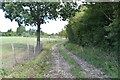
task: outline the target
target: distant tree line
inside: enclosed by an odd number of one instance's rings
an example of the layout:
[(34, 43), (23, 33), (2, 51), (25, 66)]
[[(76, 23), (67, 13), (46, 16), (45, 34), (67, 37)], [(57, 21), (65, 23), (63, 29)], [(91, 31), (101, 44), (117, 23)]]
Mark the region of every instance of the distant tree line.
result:
[(6, 32), (0, 32), (1, 34), (1, 36), (17, 36), (30, 37), (34, 37), (36, 32), (35, 31), (37, 30), (32, 29), (26, 30), (24, 26), (21, 26), (17, 28), (16, 32), (14, 31), (11, 30), (13, 29), (10, 29)]
[(62, 37), (67, 38), (66, 28), (62, 29), (58, 34), (58, 36)]
[[(0, 36), (16, 36), (29, 37), (36, 37), (37, 34), (35, 29), (31, 29), (31, 28), (28, 30), (26, 30), (24, 26), (19, 26), (21, 27), (18, 27), (16, 31), (12, 31), (12, 29), (10, 29), (6, 32), (0, 32)], [(52, 33), (53, 34), (48, 34), (44, 32), (41, 30), (40, 33), (41, 37), (54, 37), (58, 36), (57, 32), (56, 34)]]
[(27, 37), (34, 36), (35, 32), (35, 30), (33, 29), (28, 29), (30, 30), (26, 31), (25, 27), (21, 26), (19, 27), (18, 27), (16, 32), (14, 31), (11, 30), (13, 29), (10, 29), (6, 32), (1, 32), (1, 35), (4, 36), (20, 36)]

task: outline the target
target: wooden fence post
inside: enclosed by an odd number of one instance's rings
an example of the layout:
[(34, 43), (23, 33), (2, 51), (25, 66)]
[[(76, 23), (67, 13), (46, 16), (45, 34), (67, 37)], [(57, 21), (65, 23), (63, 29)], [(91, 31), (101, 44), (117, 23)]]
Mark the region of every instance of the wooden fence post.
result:
[(29, 49), (29, 44), (27, 44), (27, 47), (28, 59), (30, 58)]
[(36, 45), (34, 43), (34, 56), (35, 54), (35, 49)]
[(15, 45), (11, 44), (12, 48), (13, 58), (14, 56), (15, 63), (16, 65), (17, 61), (15, 55), (15, 51), (14, 46)]

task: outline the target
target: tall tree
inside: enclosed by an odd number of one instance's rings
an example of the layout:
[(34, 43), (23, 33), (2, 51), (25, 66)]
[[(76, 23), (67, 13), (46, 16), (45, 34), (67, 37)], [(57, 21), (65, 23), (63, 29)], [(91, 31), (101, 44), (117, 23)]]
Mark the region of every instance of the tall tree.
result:
[(117, 50), (120, 50), (120, 49), (118, 49), (120, 45), (120, 27), (119, 28), (120, 20), (120, 3), (108, 3), (102, 2), (104, 3), (93, 3), (85, 4), (81, 5), (79, 12), (76, 13), (74, 17), (71, 17), (70, 21), (69, 19), (69, 24), (67, 26), (67, 34), (70, 41), (76, 43), (80, 45), (86, 46), (99, 46), (105, 49), (106, 48), (110, 50), (110, 49), (112, 50), (113, 48)]
[(39, 3), (41, 2), (24, 3), (17, 2), (15, 3), (3, 3), (2, 6), (3, 10), (6, 12), (5, 17), (10, 19), (11, 21), (13, 20), (17, 21), (19, 26), (23, 24), (27, 25), (36, 26), (37, 26), (37, 46), (41, 45), (40, 44), (40, 25), (45, 23), (48, 22), (47, 20), (55, 19), (56, 21), (56, 18), (60, 17), (64, 20), (68, 19), (70, 16), (74, 14), (76, 9), (75, 6), (76, 4), (69, 3), (65, 3), (64, 5), (59, 4), (61, 3), (51, 2), (43, 2)]

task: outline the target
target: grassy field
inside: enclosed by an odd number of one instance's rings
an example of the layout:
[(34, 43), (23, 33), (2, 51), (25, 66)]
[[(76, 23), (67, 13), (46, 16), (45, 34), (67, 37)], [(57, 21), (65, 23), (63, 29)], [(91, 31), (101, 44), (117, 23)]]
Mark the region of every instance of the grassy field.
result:
[[(43, 45), (43, 51), (35, 57), (35, 58), (28, 61), (25, 61), (25, 62), (21, 64), (16, 64), (18, 65), (11, 69), (0, 69), (1, 76), (4, 77), (21, 78), (32, 77), (43, 78), (43, 74), (48, 70), (50, 66), (49, 62), (50, 60), (50, 55), (51, 57), (50, 53), (51, 47), (55, 44), (61, 42), (61, 40), (57, 38), (41, 38), (41, 42)], [(26, 48), (26, 44), (28, 44), (32, 45), (36, 44), (36, 38), (24, 37), (2, 37), (1, 40), (2, 38), (2, 43), (0, 43), (0, 45), (2, 49), (2, 57), (4, 60), (3, 64), (4, 63), (5, 63), (10, 60), (9, 59), (8, 57), (11, 55), (12, 50), (11, 47), (11, 43), (13, 43), (16, 49), (15, 48), (16, 52), (15, 50), (16, 53), (14, 54), (18, 55), (23, 54), (27, 51), (25, 50)]]
[[(13, 43), (23, 43), (28, 44), (26, 43), (31, 44), (36, 44), (36, 38), (34, 37), (1, 37), (0, 40), (1, 38), (1, 43), (0, 44)], [(41, 42), (44, 43), (47, 41), (55, 41), (60, 39), (57, 38), (41, 38)]]
[(65, 45), (65, 47), (79, 57), (85, 60), (89, 63), (100, 69), (104, 72), (109, 76), (112, 78), (118, 78), (118, 68), (117, 55), (116, 55), (112, 53), (113, 54), (109, 53), (106, 53), (106, 52), (99, 49), (98, 48), (86, 47), (79, 46), (75, 44), (68, 42), (66, 42)]
[[(0, 46), (2, 49), (2, 57), (5, 57), (9, 55), (10, 53), (11, 55), (12, 49), (11, 44), (14, 44), (15, 49), (16, 53), (15, 51), (16, 54), (21, 53), (25, 51), (26, 51), (27, 45), (27, 44), (32, 45), (34, 46), (36, 43), (36, 38), (28, 37), (2, 37), (1, 40)], [(55, 38), (57, 39), (53, 38), (41, 38), (41, 43), (44, 44), (48, 43), (49, 42), (59, 41), (59, 39)]]

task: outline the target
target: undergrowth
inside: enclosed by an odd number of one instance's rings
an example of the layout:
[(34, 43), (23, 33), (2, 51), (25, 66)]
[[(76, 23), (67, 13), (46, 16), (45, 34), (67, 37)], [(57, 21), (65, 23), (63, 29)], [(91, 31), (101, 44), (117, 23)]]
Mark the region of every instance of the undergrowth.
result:
[(73, 53), (79, 57), (85, 60), (90, 64), (94, 65), (95, 67), (100, 69), (110, 77), (113, 78), (118, 78), (118, 68), (117, 55), (116, 55), (113, 53), (109, 54), (111, 53), (105, 53), (107, 52), (100, 50), (102, 49), (91, 47), (85, 47), (79, 46), (75, 44), (68, 42), (66, 42), (65, 45), (66, 48)]

